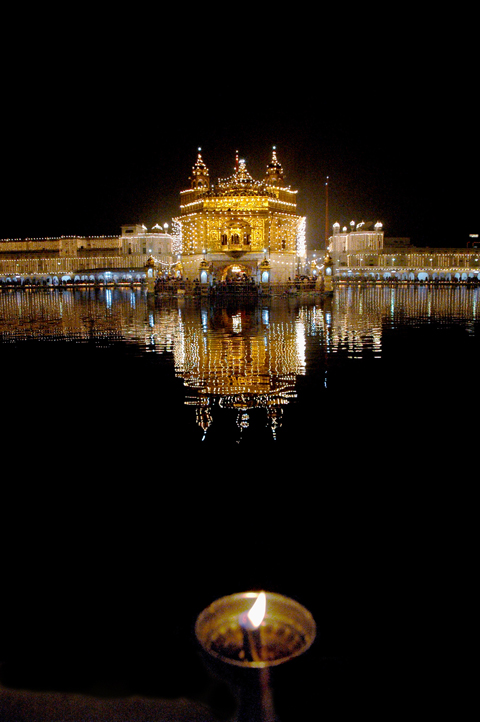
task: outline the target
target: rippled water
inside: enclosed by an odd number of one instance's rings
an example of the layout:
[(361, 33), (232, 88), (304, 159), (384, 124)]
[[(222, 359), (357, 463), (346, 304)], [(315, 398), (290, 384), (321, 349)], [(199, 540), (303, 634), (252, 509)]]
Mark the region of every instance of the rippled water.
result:
[[(243, 307), (239, 304), (203, 306), (192, 300), (154, 302), (139, 290), (124, 290), (2, 293), (1, 297), (0, 352), (14, 393), (13, 410), (18, 414), (45, 413), (78, 415), (105, 415), (106, 433), (114, 422), (112, 414), (120, 414), (124, 420), (123, 431), (138, 435), (135, 414), (152, 415), (151, 431), (163, 445), (181, 437), (183, 444), (267, 443), (322, 439), (328, 422), (342, 423), (342, 434), (350, 436), (362, 431), (359, 414), (411, 411), (427, 413), (458, 403), (459, 412), (474, 404), (472, 374), (478, 359), (478, 290), (457, 287), (439, 289), (415, 288), (395, 289), (376, 287), (367, 289), (347, 288), (336, 291), (334, 299), (318, 303), (278, 300)], [(384, 419), (378, 430), (382, 434), (384, 424), (396, 421)]]
[[(478, 404), (476, 373), (480, 357), (479, 290), (461, 287), (429, 288), (345, 287), (323, 302), (275, 299), (250, 305), (203, 305), (193, 300), (150, 299), (140, 289), (0, 293), (0, 355), (3, 383), (2, 466), (7, 487), (19, 495), (7, 508), (15, 524), (4, 549), (21, 549), (22, 599), (33, 599), (29, 627), (36, 655), (56, 629), (65, 658), (97, 646), (118, 672), (118, 660), (157, 695), (156, 669), (135, 659), (166, 635), (191, 651), (190, 625), (202, 607), (220, 595), (258, 586), (292, 595), (310, 608), (321, 625), (320, 658), (338, 657), (351, 634), (363, 651), (380, 620), (399, 649), (411, 635), (409, 624), (420, 616), (427, 630), (431, 624), (431, 611), (444, 583), (459, 589), (470, 525), (465, 522), (476, 464), (475, 417)], [(167, 597), (176, 596), (176, 621), (166, 630), (162, 623)], [(58, 630), (57, 615), (68, 609), (67, 638)], [(97, 617), (95, 636), (83, 622), (87, 609)], [(48, 599), (48, 611), (37, 612)], [(129, 666), (122, 651), (129, 649)]]

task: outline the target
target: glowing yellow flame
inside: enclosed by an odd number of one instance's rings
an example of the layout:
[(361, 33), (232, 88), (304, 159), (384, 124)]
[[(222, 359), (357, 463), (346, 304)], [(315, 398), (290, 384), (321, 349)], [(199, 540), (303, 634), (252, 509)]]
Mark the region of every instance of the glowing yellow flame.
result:
[(251, 623), (255, 628), (259, 627), (263, 620), (265, 615), (266, 607), (266, 596), (264, 592), (260, 592), (255, 602), (248, 613), (247, 616)]

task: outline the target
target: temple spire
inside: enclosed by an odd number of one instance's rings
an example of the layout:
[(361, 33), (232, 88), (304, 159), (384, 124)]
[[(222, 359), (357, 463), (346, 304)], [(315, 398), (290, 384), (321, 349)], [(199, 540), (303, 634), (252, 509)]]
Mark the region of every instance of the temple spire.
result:
[(209, 188), (210, 183), (209, 178), (209, 172), (207, 167), (205, 164), (201, 155), (201, 148), (198, 148), (198, 153), (196, 162), (192, 169), (191, 183), (191, 187), (195, 189), (205, 189)]
[(272, 153), (272, 159), (267, 168), (266, 177), (266, 181), (268, 185), (279, 185), (283, 182), (284, 178), (284, 174), (283, 169), (277, 157), (276, 150), (276, 146), (273, 146)]

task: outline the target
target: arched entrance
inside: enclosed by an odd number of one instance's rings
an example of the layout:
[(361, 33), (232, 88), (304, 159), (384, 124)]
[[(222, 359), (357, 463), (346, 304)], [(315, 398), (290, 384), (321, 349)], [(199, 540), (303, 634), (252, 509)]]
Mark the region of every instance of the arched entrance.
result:
[(253, 271), (251, 267), (247, 264), (238, 262), (234, 262), (218, 270), (218, 277), (221, 282), (238, 282), (247, 281), (251, 279)]

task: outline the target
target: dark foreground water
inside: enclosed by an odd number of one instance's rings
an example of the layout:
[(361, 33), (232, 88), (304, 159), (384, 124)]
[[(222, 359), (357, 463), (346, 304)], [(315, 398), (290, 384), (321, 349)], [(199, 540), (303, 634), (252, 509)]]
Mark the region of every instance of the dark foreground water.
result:
[(9, 688), (48, 689), (97, 694), (134, 694), (202, 700), (226, 718), (231, 713), (229, 694), (209, 678), (198, 656), (192, 628), (197, 614), (217, 596), (260, 587), (294, 597), (313, 612), (319, 636), (305, 657), (279, 670), (278, 702), (284, 722), (303, 716), (342, 720), (356, 712), (388, 716), (425, 685), (431, 666), (453, 664), (447, 650), (468, 633), (477, 461), (478, 368), (480, 359), (479, 290), (463, 288), (373, 288), (338, 290), (330, 301), (274, 300), (261, 304), (202, 305), (192, 300), (154, 300), (135, 290), (0, 293), (0, 358), (2, 383), (2, 626), (0, 683)]

